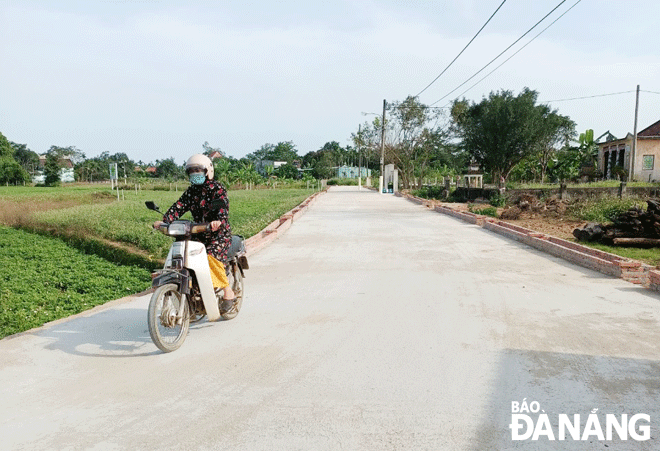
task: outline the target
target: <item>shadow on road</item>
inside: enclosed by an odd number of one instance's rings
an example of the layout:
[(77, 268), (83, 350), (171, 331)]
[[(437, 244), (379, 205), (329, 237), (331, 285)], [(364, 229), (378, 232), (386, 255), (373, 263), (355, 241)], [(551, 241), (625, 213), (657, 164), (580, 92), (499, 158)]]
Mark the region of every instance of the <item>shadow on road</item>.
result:
[[(561, 450), (603, 449), (610, 446), (620, 450), (656, 450), (660, 439), (657, 429), (657, 422), (660, 415), (660, 361), (606, 356), (510, 349), (505, 349), (501, 355), (497, 377), (493, 384), (494, 390), (481, 416), (482, 420), (477, 428), (478, 433), (473, 442), (475, 451), (484, 449), (515, 450)], [(586, 441), (575, 440), (568, 434), (563, 441), (559, 441), (559, 414), (567, 414), (572, 419), (574, 414), (580, 414), (581, 434), (585, 431), (588, 418), (593, 411), (597, 414), (603, 433), (606, 433), (606, 414), (614, 414), (620, 421), (624, 413), (629, 420), (635, 414), (650, 415), (651, 425), (650, 439), (636, 442), (630, 435), (624, 441), (613, 431), (612, 440), (601, 440), (595, 435), (589, 436)], [(538, 440), (512, 440), (511, 428), (513, 401), (522, 405), (524, 400), (529, 405), (536, 400), (541, 411), (537, 413), (525, 413), (533, 419), (535, 428), (541, 413), (548, 414), (555, 440), (551, 441), (546, 435), (540, 435)], [(524, 436), (526, 431), (524, 426), (518, 433)]]
[(82, 317), (71, 320), (39, 332), (38, 336), (50, 338), (52, 342), (46, 345), (45, 349), (62, 351), (69, 354), (96, 357), (140, 357), (160, 353), (152, 343), (148, 330), (146, 313), (145, 309), (129, 308), (104, 311), (88, 317)]

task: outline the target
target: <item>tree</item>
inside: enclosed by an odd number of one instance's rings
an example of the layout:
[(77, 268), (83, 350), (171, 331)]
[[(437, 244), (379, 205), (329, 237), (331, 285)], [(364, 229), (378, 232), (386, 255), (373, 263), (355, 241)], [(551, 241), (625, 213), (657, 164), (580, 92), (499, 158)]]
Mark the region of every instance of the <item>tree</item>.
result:
[(356, 148), (363, 157), (363, 165), (368, 168), (379, 170), (381, 130), (381, 117), (375, 117), (372, 123), (366, 122), (360, 125), (357, 133), (351, 133), (351, 140)]
[(314, 163), (312, 167), (313, 169), (312, 173), (315, 178), (320, 179), (327, 179), (331, 178), (335, 175), (335, 171), (333, 170), (334, 164), (332, 156), (329, 152), (324, 152), (320, 151), (320, 156)]
[(29, 182), (30, 180), (29, 174), (25, 170), (15, 159), (7, 156), (0, 156), (0, 184), (21, 184)]
[(124, 153), (118, 153), (111, 155), (106, 150), (97, 157), (87, 159), (75, 165), (75, 172), (78, 180), (90, 181), (99, 180), (109, 180), (109, 165), (116, 163), (118, 167), (118, 176), (132, 177), (137, 175), (144, 177), (147, 175), (143, 172), (134, 170), (136, 166), (144, 166), (143, 162), (136, 163), (132, 160)]
[(157, 161), (156, 172), (156, 176), (160, 178), (164, 178), (177, 179), (182, 177), (183, 173), (182, 167), (176, 164), (173, 157), (168, 159)]
[(1, 133), (0, 134), (0, 157), (8, 157), (13, 158), (14, 156), (14, 151), (10, 143), (5, 136)]
[(508, 91), (493, 92), (479, 103), (470, 105), (466, 100), (453, 102), (451, 113), (455, 131), (462, 140), (462, 146), (485, 170), (491, 172), (496, 180), (507, 179), (512, 169), (524, 159), (540, 149), (544, 140), (548, 135), (549, 122), (546, 117), (557, 112), (549, 112), (545, 105), (536, 105), (538, 93), (525, 87), (517, 97)]
[(391, 140), (387, 147), (389, 160), (394, 162), (399, 169), (404, 188), (409, 188), (415, 185), (420, 186), (435, 156), (440, 153), (447, 143), (448, 133), (439, 125), (440, 113), (419, 102), (416, 97), (409, 96), (402, 102), (392, 103), (390, 119), (386, 125)]
[(47, 153), (44, 167), (45, 183), (46, 186), (54, 186), (59, 185), (60, 181), (60, 174), (62, 166), (61, 163), (61, 154), (59, 148), (52, 146), (50, 150)]
[(579, 178), (582, 168), (586, 166), (595, 167), (595, 156), (598, 150), (598, 144), (593, 140), (594, 135), (593, 130), (589, 129), (579, 135), (578, 142), (578, 146), (572, 146), (566, 145), (561, 151), (557, 152), (556, 158), (549, 164), (549, 174), (551, 174), (552, 178), (561, 181), (569, 180)]
[(262, 160), (281, 161), (285, 161), (288, 163), (293, 163), (293, 161), (300, 158), (293, 142), (289, 141), (287, 142), (281, 142), (276, 145), (270, 144), (265, 144), (258, 150), (246, 156), (249, 160), (255, 163)]
[(287, 163), (282, 165), (276, 169), (275, 169), (274, 173), (277, 177), (285, 179), (298, 179), (299, 173), (297, 168), (291, 164)]
[(548, 166), (556, 154), (559, 150), (568, 146), (570, 139), (574, 137), (575, 133), (575, 122), (568, 117), (557, 114), (556, 111), (551, 111), (549, 107), (544, 105), (540, 105), (542, 116), (543, 125), (538, 140), (536, 156), (538, 163), (541, 183), (545, 182)]
[(14, 153), (14, 159), (29, 173), (34, 173), (39, 163), (39, 157), (37, 153), (29, 149), (26, 144), (19, 144), (12, 142), (9, 143), (13, 149)]
[(27, 182), (30, 180), (29, 175), (14, 158), (15, 150), (10, 141), (0, 132), (0, 184), (15, 184)]

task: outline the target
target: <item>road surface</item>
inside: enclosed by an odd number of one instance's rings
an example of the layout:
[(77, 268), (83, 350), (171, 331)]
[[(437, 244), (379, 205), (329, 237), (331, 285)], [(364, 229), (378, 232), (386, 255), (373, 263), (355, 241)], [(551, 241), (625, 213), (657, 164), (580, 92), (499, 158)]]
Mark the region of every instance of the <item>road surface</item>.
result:
[[(247, 296), (240, 314), (233, 321), (195, 324), (182, 348), (171, 354), (161, 354), (150, 341), (146, 320), (148, 295), (126, 302), (115, 302), (97, 312), (0, 341), (0, 450), (450, 450), (581, 449), (660, 450), (660, 295), (636, 286), (568, 263), (482, 229), (399, 198), (364, 190), (337, 187), (320, 197), (284, 235), (252, 257), (246, 279)], [(513, 441), (513, 403), (539, 411), (528, 414), (534, 430), (543, 425), (539, 414), (547, 415), (551, 432)], [(640, 414), (630, 431), (602, 441), (588, 415), (593, 412), (605, 435), (607, 416), (621, 420)], [(558, 416), (580, 414), (578, 438), (558, 439)], [(525, 437), (526, 429), (517, 429), (518, 438)]]

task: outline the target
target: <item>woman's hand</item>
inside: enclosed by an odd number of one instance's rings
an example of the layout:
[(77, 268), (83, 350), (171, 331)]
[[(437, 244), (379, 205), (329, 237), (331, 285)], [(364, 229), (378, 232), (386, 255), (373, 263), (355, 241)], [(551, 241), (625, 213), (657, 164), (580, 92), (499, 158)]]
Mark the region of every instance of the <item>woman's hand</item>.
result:
[(154, 230), (155, 229), (159, 229), (160, 227), (163, 223), (163, 221), (155, 221), (153, 225)]
[(213, 221), (209, 224), (211, 225), (211, 230), (215, 232), (216, 231), (220, 229), (222, 225), (222, 222), (220, 221)]

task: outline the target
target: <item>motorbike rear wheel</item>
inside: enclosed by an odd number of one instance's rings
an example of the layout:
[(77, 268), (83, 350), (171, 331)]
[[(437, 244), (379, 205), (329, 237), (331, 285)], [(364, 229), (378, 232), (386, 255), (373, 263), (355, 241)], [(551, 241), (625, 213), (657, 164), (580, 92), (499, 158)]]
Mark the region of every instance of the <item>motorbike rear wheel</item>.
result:
[(151, 298), (148, 310), (148, 322), (149, 332), (153, 342), (158, 348), (164, 352), (171, 352), (179, 348), (184, 342), (188, 332), (190, 321), (190, 316), (187, 303), (175, 284), (165, 284), (156, 289)]
[(238, 314), (242, 305), (242, 302), (244, 294), (244, 286), (242, 274), (236, 263), (232, 264), (231, 275), (232, 276), (231, 285), (236, 297), (236, 301), (231, 309), (225, 313), (221, 313), (221, 317), (226, 320), (230, 320), (236, 317)]

